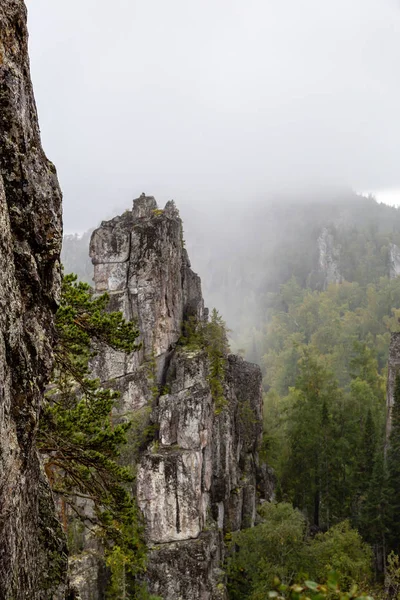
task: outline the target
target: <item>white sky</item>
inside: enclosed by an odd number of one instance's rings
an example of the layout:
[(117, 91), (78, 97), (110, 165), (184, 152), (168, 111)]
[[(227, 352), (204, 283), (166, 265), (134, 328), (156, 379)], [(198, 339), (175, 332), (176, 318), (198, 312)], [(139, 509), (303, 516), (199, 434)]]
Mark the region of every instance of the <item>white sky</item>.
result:
[(65, 229), (83, 230), (144, 191), (155, 196), (162, 202), (171, 198), (201, 203), (203, 198), (246, 201), (264, 196), (270, 189), (296, 189), (299, 185), (344, 184), (359, 190), (400, 189), (400, 108), (400, 3), (396, 0), (28, 0), (31, 65), (45, 150), (57, 167), (64, 194)]
[(387, 204), (394, 206), (400, 206), (400, 187), (396, 188), (389, 188), (377, 190), (372, 190), (370, 193), (375, 196), (378, 201)]

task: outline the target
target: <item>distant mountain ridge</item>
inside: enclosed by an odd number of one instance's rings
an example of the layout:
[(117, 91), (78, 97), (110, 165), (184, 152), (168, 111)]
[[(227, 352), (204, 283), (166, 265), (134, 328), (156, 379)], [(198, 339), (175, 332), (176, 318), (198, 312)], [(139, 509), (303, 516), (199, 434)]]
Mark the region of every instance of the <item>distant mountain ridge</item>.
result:
[[(378, 281), (383, 276), (396, 276), (397, 249), (400, 245), (400, 209), (377, 203), (373, 197), (360, 196), (350, 190), (342, 190), (324, 194), (277, 199), (266, 202), (208, 204), (206, 200), (201, 206), (182, 203), (181, 211), (185, 225), (184, 237), (195, 269), (201, 275), (206, 303), (219, 309), (232, 331), (233, 340), (240, 339), (244, 332), (266, 321), (272, 297), (284, 283), (294, 276), (302, 287), (323, 290), (330, 283), (343, 281), (356, 282), (362, 285)], [(91, 282), (92, 267), (88, 255), (89, 231), (83, 237), (65, 235), (62, 258), (66, 272), (76, 272), (81, 279)]]

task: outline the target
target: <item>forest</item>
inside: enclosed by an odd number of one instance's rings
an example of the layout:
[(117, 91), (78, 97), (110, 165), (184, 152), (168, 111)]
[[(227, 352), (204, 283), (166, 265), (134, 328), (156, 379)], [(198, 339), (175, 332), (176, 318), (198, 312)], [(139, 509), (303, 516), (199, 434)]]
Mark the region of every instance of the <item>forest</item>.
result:
[[(231, 598), (262, 598), (276, 576), (287, 585), (309, 578), (326, 582), (330, 570), (340, 573), (339, 579), (348, 591), (354, 582), (371, 595), (397, 597), (397, 587), (392, 581), (399, 573), (399, 443), (400, 379), (397, 380), (390, 437), (386, 437), (386, 382), (388, 351), (391, 333), (399, 331), (400, 284), (398, 278), (389, 278), (389, 248), (398, 235), (398, 217), (389, 225), (384, 219), (386, 208), (382, 207), (381, 219), (372, 220), (365, 201), (364, 223), (326, 224), (335, 241), (341, 281), (328, 284), (311, 259), (308, 265), (302, 252), (290, 278), (280, 283), (278, 291), (269, 292), (265, 297), (263, 322), (253, 327), (251, 335), (238, 335), (244, 353), (261, 362), (264, 376), (264, 428), (263, 453), (276, 475), (276, 505), (261, 508), (261, 523), (251, 530), (238, 534), (235, 542), (240, 549), (229, 562)], [(376, 203), (373, 211), (380, 211)]]
[(396, 76), (400, 34), (399, 1), (285, 2), (141, 2), (0, 0), (0, 600), (400, 600), (400, 188), (397, 165), (399, 88)]
[[(393, 245), (400, 242), (400, 216), (397, 210), (376, 203), (373, 199), (353, 196), (351, 201), (296, 204), (291, 211), (257, 206), (255, 210), (273, 216), (272, 223), (265, 222), (265, 229), (270, 232), (277, 222), (290, 238), (290, 248), (285, 237), (265, 243), (260, 237), (261, 251), (252, 257), (242, 256), (226, 270), (226, 262), (230, 249), (226, 235), (224, 256), (217, 253), (210, 274), (205, 267), (205, 293), (219, 271), (228, 273), (212, 291), (211, 296), (223, 303), (233, 281), (243, 274), (248, 260), (259, 277), (249, 280), (241, 297), (233, 296), (228, 309), (228, 333), (232, 347), (247, 358), (260, 364), (263, 372), (264, 414), (262, 458), (274, 471), (276, 488), (274, 502), (261, 505), (256, 527), (227, 535), (228, 553), (225, 564), (230, 598), (258, 600), (270, 596), (294, 597), (330, 594), (371, 595), (375, 597), (397, 597), (400, 581), (399, 547), (400, 529), (400, 378), (397, 382), (390, 438), (386, 439), (386, 382), (388, 351), (391, 333), (400, 330), (400, 279), (391, 272), (390, 252)], [(88, 238), (88, 233), (82, 238), (69, 236), (64, 247), (65, 263), (88, 280), (90, 271), (82, 257)], [(333, 256), (341, 280), (329, 283), (318, 255), (321, 230), (329, 231)], [(193, 323), (186, 326), (186, 344), (200, 343)], [(192, 238), (193, 262), (205, 260), (195, 252), (196, 245)], [(319, 581), (320, 590), (307, 587), (305, 581)], [(223, 327), (222, 318), (214, 310), (214, 322)]]

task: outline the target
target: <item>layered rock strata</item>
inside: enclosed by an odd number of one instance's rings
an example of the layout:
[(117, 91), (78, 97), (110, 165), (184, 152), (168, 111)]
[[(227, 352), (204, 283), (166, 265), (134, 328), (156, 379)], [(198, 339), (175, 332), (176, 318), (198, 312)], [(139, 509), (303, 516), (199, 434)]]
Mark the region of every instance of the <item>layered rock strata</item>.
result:
[(262, 417), (261, 374), (259, 368), (234, 355), (227, 356), (224, 383), (224, 405), (218, 407), (211, 394), (208, 352), (179, 343), (184, 323), (191, 320), (201, 323), (207, 320), (199, 277), (192, 271), (182, 238), (182, 224), (174, 204), (170, 202), (160, 211), (153, 197), (142, 196), (134, 201), (133, 210), (102, 224), (92, 235), (90, 251), (95, 270), (95, 292), (109, 292), (111, 309), (121, 309), (127, 319), (137, 319), (143, 348), (131, 356), (108, 350), (100, 353), (93, 366), (94, 374), (121, 391), (120, 415), (134, 415), (147, 410), (157, 432), (137, 458), (137, 501), (144, 516), (150, 552), (148, 579), (150, 591), (168, 600), (209, 600), (226, 597), (220, 568), (224, 555), (224, 535), (254, 523), (259, 490), (264, 489), (259, 479), (258, 448), (260, 442)]
[(60, 291), (59, 255), (61, 244), (61, 195), (55, 169), (42, 150), (37, 115), (29, 71), (25, 6), (22, 0), (2, 0), (0, 4), (0, 313), (0, 598), (8, 600), (31, 599), (54, 599), (64, 597), (65, 589), (63, 585), (67, 563), (65, 541), (55, 516), (54, 502), (35, 449), (35, 439), (42, 395), (52, 368), (53, 317)]

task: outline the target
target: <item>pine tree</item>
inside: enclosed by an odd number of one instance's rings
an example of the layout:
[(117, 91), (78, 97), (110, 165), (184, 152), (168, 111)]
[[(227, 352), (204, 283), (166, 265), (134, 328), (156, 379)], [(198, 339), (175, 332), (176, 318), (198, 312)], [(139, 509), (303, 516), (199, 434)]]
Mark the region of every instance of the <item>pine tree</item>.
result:
[(336, 469), (334, 464), (337, 460), (335, 448), (335, 439), (333, 428), (333, 420), (330, 415), (331, 408), (339, 393), (336, 383), (329, 372), (324, 369), (310, 352), (306, 351), (299, 365), (300, 372), (293, 392), (295, 399), (288, 415), (288, 437), (290, 445), (290, 451), (282, 483), (284, 493), (293, 499), (294, 504), (301, 509), (306, 509), (311, 523), (317, 527), (321, 525), (321, 508), (323, 508), (324, 520), (331, 520), (338, 487), (338, 480), (341, 476), (340, 469)]
[(361, 443), (360, 460), (360, 471), (364, 484), (370, 480), (373, 472), (376, 453), (376, 430), (371, 409), (369, 409), (367, 415), (365, 423), (363, 435)]
[(215, 406), (215, 410), (216, 414), (220, 413), (226, 405), (226, 400), (224, 396), (224, 385), (227, 357), (229, 351), (228, 332), (226, 325), (218, 311), (214, 308), (211, 312), (210, 318), (208, 322), (200, 322), (193, 316), (184, 322), (182, 335), (180, 339), (181, 345), (194, 350), (204, 350), (207, 354), (209, 362), (209, 369), (208, 380)]
[(387, 456), (388, 486), (388, 513), (389, 543), (390, 549), (397, 553), (400, 551), (400, 374), (397, 374), (395, 379), (394, 396), (394, 401), (391, 413), (391, 429), (388, 443)]
[[(136, 341), (139, 334), (135, 324), (126, 322), (120, 312), (107, 312), (108, 296), (93, 297), (90, 286), (77, 281), (76, 275), (63, 276), (61, 302), (56, 317), (57, 342), (54, 351), (55, 363), (51, 384), (48, 389), (42, 411), (38, 436), (38, 447), (43, 456), (44, 466), (53, 490), (61, 500), (64, 527), (77, 518), (99, 536), (111, 558), (117, 554), (123, 556), (126, 564), (124, 568), (134, 585), (135, 575), (144, 568), (146, 552), (139, 515), (129, 487), (133, 479), (131, 471), (118, 463), (121, 448), (127, 441), (126, 435), (130, 426), (128, 422), (114, 423), (111, 414), (119, 394), (111, 389), (101, 387), (100, 382), (91, 377), (89, 364), (99, 347), (105, 345), (128, 353), (140, 348)], [(93, 509), (90, 513), (82, 508), (82, 501), (88, 502)]]
[(209, 360), (209, 374), (208, 379), (210, 386), (213, 399), (214, 400), (216, 413), (220, 412), (226, 404), (224, 393), (224, 385), (226, 365), (226, 356), (229, 349), (226, 326), (221, 316), (215, 308), (212, 311), (210, 320), (203, 329), (204, 333), (204, 344)]
[(387, 552), (388, 526), (389, 505), (388, 484), (388, 475), (385, 463), (383, 449), (381, 448), (376, 454), (373, 468), (367, 492), (361, 507), (361, 512), (359, 522), (359, 527), (364, 539), (372, 545), (375, 556), (376, 570), (381, 573), (384, 571)]

